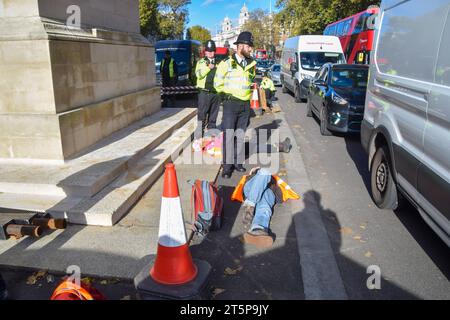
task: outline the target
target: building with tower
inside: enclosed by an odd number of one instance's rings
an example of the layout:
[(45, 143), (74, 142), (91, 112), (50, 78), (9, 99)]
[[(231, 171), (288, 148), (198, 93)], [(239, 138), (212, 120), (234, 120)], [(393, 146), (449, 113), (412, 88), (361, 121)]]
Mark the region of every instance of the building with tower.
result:
[(217, 46), (220, 47), (227, 46), (234, 47), (234, 43), (237, 39), (238, 36), (242, 29), (246, 22), (249, 20), (250, 16), (248, 9), (245, 3), (244, 4), (240, 11), (239, 18), (235, 20), (235, 24), (227, 15), (221, 23), (221, 31), (218, 30), (216, 34), (212, 39), (215, 41)]

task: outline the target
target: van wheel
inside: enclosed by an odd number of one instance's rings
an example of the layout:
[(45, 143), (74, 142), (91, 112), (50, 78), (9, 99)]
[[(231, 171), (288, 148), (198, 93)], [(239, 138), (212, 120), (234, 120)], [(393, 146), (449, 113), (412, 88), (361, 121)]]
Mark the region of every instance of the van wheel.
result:
[(295, 88), (294, 96), (296, 104), (297, 103), (301, 103), (302, 101), (300, 94), (300, 89), (298, 85), (296, 85)]
[(306, 111), (306, 115), (307, 117), (311, 117), (313, 116), (312, 112), (311, 97), (308, 97), (307, 102)]
[(371, 192), (373, 200), (377, 206), (381, 209), (395, 210), (398, 206), (398, 197), (396, 184), (394, 180), (389, 152), (387, 147), (383, 145), (377, 149), (372, 162), (370, 170), (371, 178)]
[(323, 107), (321, 108), (320, 117), (320, 131), (323, 136), (330, 136), (331, 134), (327, 127), (327, 111), (325, 107)]

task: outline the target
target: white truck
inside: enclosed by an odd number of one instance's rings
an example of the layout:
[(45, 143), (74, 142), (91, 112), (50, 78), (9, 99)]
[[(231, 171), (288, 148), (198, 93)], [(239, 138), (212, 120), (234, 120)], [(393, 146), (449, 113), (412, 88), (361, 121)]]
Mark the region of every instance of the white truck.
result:
[(346, 61), (339, 38), (334, 36), (310, 35), (302, 35), (286, 39), (281, 58), (281, 68), (280, 79), (282, 86), (283, 93), (290, 91), (294, 93), (296, 102), (300, 102), (307, 98), (310, 82), (324, 63), (346, 63)]

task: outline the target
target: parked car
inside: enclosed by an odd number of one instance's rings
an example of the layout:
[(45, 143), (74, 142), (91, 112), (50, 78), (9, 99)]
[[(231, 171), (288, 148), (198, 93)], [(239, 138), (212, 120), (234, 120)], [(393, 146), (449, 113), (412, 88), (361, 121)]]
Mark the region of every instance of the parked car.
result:
[(319, 70), (310, 87), (307, 106), (307, 115), (311, 117), (314, 113), (320, 120), (320, 131), (322, 135), (330, 135), (331, 131), (336, 132), (351, 133), (360, 132), (361, 124), (364, 114), (364, 108), (368, 77), (369, 66), (365, 65), (333, 64), (327, 63)]
[(266, 60), (258, 60), (257, 62), (256, 69), (256, 73), (257, 75), (261, 75), (263, 74), (271, 68)]
[(361, 142), (369, 156), (372, 198), (378, 207), (384, 209), (395, 209), (402, 205), (401, 198), (406, 198), (416, 207), (427, 224), (450, 246), (450, 36), (450, 1), (429, 0), (425, 2), (417, 0), (404, 1), (398, 0), (384, 0), (381, 5), (379, 27), (376, 31), (374, 57), (370, 72), (365, 111), (361, 134)]
[(280, 64), (273, 64), (270, 69), (269, 72), (269, 76), (272, 80), (275, 86), (281, 86), (280, 76), (281, 66)]
[(287, 39), (285, 42), (281, 59), (281, 74), (280, 76), (284, 94), (290, 91), (294, 93), (296, 103), (307, 98), (310, 83), (319, 69), (326, 63), (346, 63), (339, 38), (334, 36), (324, 36), (320, 35), (306, 36), (302, 35)]

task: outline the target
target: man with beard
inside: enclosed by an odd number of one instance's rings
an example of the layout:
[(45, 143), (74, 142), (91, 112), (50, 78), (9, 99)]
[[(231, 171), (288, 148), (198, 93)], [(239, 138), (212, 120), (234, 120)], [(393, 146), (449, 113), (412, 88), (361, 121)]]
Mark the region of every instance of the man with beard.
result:
[(214, 86), (217, 92), (222, 95), (223, 105), (223, 113), (222, 128), (224, 133), (223, 140), (223, 168), (222, 177), (229, 179), (234, 169), (240, 172), (245, 172), (246, 170), (243, 166), (245, 159), (245, 152), (244, 135), (249, 123), (250, 111), (250, 102), (252, 94), (252, 86), (256, 73), (256, 61), (251, 58), (251, 54), (253, 45), (253, 35), (249, 32), (242, 32), (234, 44), (238, 46), (235, 54), (223, 61), (218, 65), (214, 81)]

